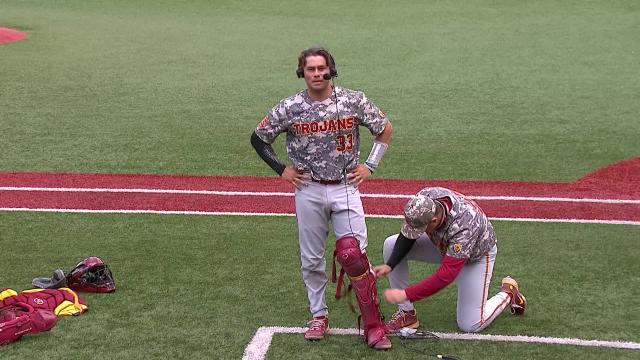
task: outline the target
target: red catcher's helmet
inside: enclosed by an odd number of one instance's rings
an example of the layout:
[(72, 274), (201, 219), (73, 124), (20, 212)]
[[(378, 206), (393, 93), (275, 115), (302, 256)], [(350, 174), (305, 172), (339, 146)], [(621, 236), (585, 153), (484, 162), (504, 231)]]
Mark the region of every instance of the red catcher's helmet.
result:
[(113, 292), (116, 288), (115, 281), (109, 267), (98, 257), (93, 256), (85, 259), (79, 263), (66, 275), (67, 281), (67, 286), (73, 290), (80, 291), (100, 293)]

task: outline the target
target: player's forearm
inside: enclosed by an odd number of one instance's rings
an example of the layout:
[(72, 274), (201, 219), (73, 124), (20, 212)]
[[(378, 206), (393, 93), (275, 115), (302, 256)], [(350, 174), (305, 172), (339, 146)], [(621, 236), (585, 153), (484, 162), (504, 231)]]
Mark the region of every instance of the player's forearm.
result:
[(451, 257), (445, 256), (439, 268), (430, 276), (419, 283), (405, 289), (405, 292), (409, 301), (414, 302), (423, 299), (436, 293), (454, 281), (464, 266), (465, 260)]
[(286, 166), (278, 159), (272, 146), (265, 142), (260, 139), (254, 131), (251, 136), (251, 143), (254, 148), (263, 161), (269, 165), (278, 175), (282, 175), (283, 172)]
[(372, 174), (376, 168), (377, 168), (388, 147), (391, 137), (392, 131), (392, 127), (390, 122), (388, 122), (383, 131), (375, 137), (372, 148), (367, 159), (364, 164)]

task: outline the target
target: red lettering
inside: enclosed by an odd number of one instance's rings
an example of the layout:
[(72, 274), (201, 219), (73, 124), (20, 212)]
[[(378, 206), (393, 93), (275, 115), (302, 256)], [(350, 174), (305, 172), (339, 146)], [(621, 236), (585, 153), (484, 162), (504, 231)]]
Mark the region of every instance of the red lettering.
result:
[(344, 135), (341, 134), (336, 136), (336, 150), (340, 152), (349, 151), (353, 150), (353, 136), (352, 134), (348, 134)]
[(346, 135), (346, 149), (347, 151), (351, 151), (353, 148), (353, 134), (350, 133)]
[(329, 119), (328, 121), (329, 125), (328, 127), (328, 131), (333, 132), (337, 131), (336, 130), (336, 126), (335, 121), (334, 119)]
[[(322, 132), (335, 132), (337, 131), (353, 129), (356, 125), (356, 121), (354, 117), (344, 117), (346, 118), (334, 119), (328, 119), (324, 120), (305, 123), (304, 122), (294, 123), (293, 126), (294, 133), (297, 135), (305, 135), (317, 133)], [(347, 146), (345, 142), (345, 150)]]
[(345, 148), (345, 139), (343, 135), (337, 135), (336, 138), (336, 151), (341, 152), (343, 152)]
[(268, 116), (265, 116), (260, 122), (258, 125), (258, 128), (262, 129), (263, 128), (268, 124)]
[(354, 126), (354, 119), (353, 117), (350, 117), (346, 118), (346, 125), (348, 129), (352, 129)]

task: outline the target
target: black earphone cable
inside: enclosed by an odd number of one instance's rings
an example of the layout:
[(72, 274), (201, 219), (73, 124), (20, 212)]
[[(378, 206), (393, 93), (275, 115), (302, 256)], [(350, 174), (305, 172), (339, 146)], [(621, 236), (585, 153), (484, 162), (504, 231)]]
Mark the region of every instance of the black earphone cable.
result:
[[(342, 179), (344, 183), (344, 187), (346, 196), (347, 214), (349, 229), (352, 236), (357, 239), (357, 238), (352, 228), (350, 213), (351, 211), (350, 206), (348, 185), (347, 170), (347, 160), (343, 152), (342, 161), (343, 159), (342, 174)], [(336, 122), (339, 123), (340, 119), (340, 114), (339, 110), (337, 92), (334, 79), (336, 71), (335, 70), (331, 70), (330, 78), (331, 76), (332, 92), (333, 92), (336, 111)], [(330, 69), (334, 69), (335, 65), (332, 61)], [(347, 145), (345, 141), (345, 153)]]
[(459, 358), (453, 355), (441, 354), (435, 353), (427, 349), (417, 349), (416, 346), (409, 345), (409, 343), (419, 343), (415, 340), (426, 340), (430, 342), (436, 341), (440, 339), (439, 336), (432, 332), (426, 331), (419, 331), (415, 329), (406, 328), (402, 328), (396, 336), (400, 339), (400, 343), (403, 347), (412, 352), (420, 355), (432, 357), (439, 359), (448, 360), (459, 360)]

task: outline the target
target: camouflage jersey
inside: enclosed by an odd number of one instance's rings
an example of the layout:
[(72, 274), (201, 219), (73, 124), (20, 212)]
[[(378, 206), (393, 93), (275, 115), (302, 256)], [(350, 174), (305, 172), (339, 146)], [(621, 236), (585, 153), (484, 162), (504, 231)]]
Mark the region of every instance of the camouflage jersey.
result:
[(288, 156), (296, 169), (305, 172), (310, 172), (312, 177), (319, 180), (340, 180), (343, 176), (343, 171), (351, 171), (359, 164), (359, 126), (365, 126), (374, 135), (380, 134), (386, 126), (388, 121), (385, 114), (376, 107), (362, 92), (336, 87), (336, 92), (339, 106), (337, 115), (334, 93), (323, 101), (313, 100), (305, 90), (284, 99), (269, 112), (258, 125), (255, 132), (259, 138), (271, 145), (279, 134), (286, 132), (286, 144)]
[(441, 254), (456, 258), (465, 259), (467, 263), (475, 262), (490, 251), (497, 242), (496, 236), (492, 225), (480, 207), (472, 200), (457, 192), (441, 187), (423, 188), (418, 194), (434, 199), (448, 198), (451, 204), (450, 208), (445, 204), (446, 217), (444, 222), (433, 234), (429, 234), (430, 239), (440, 250)]

